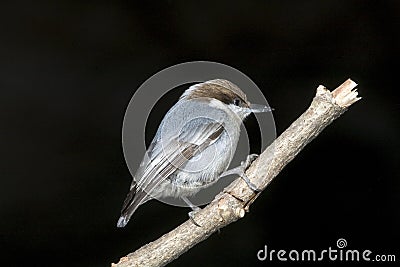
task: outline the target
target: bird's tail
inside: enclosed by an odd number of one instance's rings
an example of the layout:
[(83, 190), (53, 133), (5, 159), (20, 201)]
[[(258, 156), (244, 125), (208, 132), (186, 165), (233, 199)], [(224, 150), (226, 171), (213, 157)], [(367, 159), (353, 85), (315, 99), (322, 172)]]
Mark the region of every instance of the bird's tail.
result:
[(146, 201), (145, 199), (147, 194), (146, 193), (141, 191), (142, 190), (137, 191), (137, 187), (135, 182), (132, 182), (135, 184), (132, 184), (131, 188), (124, 201), (123, 206), (121, 211), (121, 215), (117, 223), (117, 227), (121, 228), (126, 226), (134, 212), (136, 211), (138, 207)]
[[(129, 221), (130, 218), (136, 209), (137, 209), (138, 205), (133, 205), (133, 203), (130, 203), (135, 194), (135, 192), (130, 191), (127, 196), (124, 202), (124, 206), (122, 210), (121, 211), (121, 215), (117, 223), (117, 227), (121, 228), (126, 226)], [(128, 202), (128, 204), (125, 203)]]

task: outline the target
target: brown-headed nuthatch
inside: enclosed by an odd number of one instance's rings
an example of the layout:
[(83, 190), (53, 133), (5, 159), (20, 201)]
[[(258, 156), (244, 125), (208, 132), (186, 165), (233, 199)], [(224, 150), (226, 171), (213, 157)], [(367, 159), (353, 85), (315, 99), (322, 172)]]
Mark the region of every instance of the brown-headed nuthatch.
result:
[[(174, 197), (181, 198), (195, 211), (199, 209), (187, 199), (204, 188), (216, 182), (220, 177), (234, 173), (239, 174), (253, 190), (257, 190), (244, 173), (244, 167), (228, 171), (227, 170), (235, 152), (240, 137), (240, 125), (247, 116), (252, 113), (272, 111), (268, 106), (250, 104), (242, 90), (234, 84), (226, 80), (217, 79), (193, 85), (183, 93), (179, 100), (168, 112), (163, 119), (153, 140), (149, 147), (143, 160), (135, 175), (128, 194), (125, 200), (117, 226), (124, 227), (138, 207), (153, 198), (164, 197)], [(194, 213), (189, 213), (191, 217)]]

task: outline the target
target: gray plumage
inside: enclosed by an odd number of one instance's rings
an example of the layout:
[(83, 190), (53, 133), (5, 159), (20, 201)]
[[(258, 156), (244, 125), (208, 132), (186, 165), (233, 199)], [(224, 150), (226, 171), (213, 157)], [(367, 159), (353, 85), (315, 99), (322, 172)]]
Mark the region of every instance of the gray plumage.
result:
[(136, 173), (127, 196), (125, 200), (117, 226), (124, 227), (138, 207), (153, 198), (166, 197), (188, 197), (194, 195), (200, 190), (215, 183), (223, 172), (227, 170), (235, 152), (240, 133), (240, 126), (244, 118), (249, 115), (252, 111), (245, 95), (237, 86), (226, 80), (217, 79), (194, 85), (187, 89), (176, 104), (170, 109), (163, 119), (152, 142), (149, 147), (145, 156)]

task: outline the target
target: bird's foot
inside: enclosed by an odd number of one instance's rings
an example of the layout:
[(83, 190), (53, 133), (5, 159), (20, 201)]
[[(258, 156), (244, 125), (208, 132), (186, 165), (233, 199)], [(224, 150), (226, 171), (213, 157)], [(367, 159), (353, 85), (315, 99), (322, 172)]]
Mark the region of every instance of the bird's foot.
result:
[(246, 170), (251, 164), (258, 156), (257, 154), (251, 154), (247, 156), (246, 160), (241, 162), (241, 165), (237, 167), (227, 171), (223, 172), (220, 177), (222, 177), (233, 174), (239, 175), (246, 183), (251, 190), (257, 193), (261, 191), (260, 187), (259, 189), (255, 184), (253, 184), (245, 173)]
[(202, 226), (195, 221), (195, 215), (202, 209), (191, 203), (191, 201), (186, 197), (181, 197), (181, 199), (193, 210), (187, 214), (191, 220), (196, 226), (200, 227)]
[(198, 208), (197, 210), (193, 210), (190, 212), (188, 214), (189, 217), (193, 223), (194, 224), (199, 227), (201, 227), (201, 225), (197, 223), (195, 219), (195, 215), (202, 209)]

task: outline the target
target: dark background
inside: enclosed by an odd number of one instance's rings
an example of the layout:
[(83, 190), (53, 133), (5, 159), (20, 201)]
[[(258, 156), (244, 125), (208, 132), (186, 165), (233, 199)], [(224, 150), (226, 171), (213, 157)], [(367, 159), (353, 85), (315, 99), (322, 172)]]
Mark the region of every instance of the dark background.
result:
[(188, 209), (175, 207), (152, 201), (141, 207), (125, 229), (116, 229), (116, 223), (131, 177), (124, 161), (121, 144), (121, 127), (126, 106), (135, 91), (147, 78), (166, 67), (187, 61), (208, 60), (227, 64), (247, 74), (264, 92), (273, 107), (278, 135), (308, 107), (319, 83), (332, 89), (350, 77), (359, 83), (359, 91), (363, 99), (329, 127), (291, 162), (256, 201), (245, 218), (215, 234), (173, 262), (169, 266), (256, 266), (283, 265), (278, 262), (259, 262), (255, 254), (266, 245), (271, 249), (311, 249), (320, 250), (335, 247), (337, 238), (346, 238), (349, 249), (370, 249), (376, 254), (395, 254), (399, 260), (400, 224), (399, 207), (399, 104), (398, 92), (399, 1), (257, 1), (237, 3), (233, 1), (203, 1), (197, 4), (186, 1), (150, 1), (140, 4), (129, 1), (2, 1), (0, 5), (0, 147), (1, 151), (0, 172), (0, 244), (1, 266), (105, 266), (170, 230), (187, 219)]

